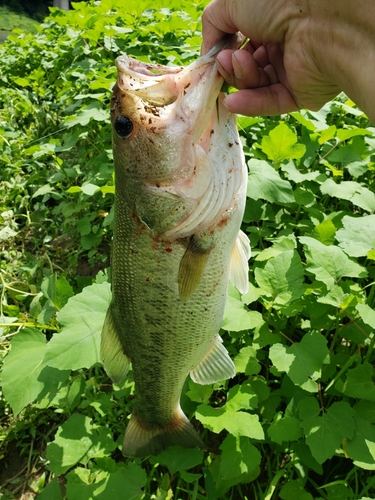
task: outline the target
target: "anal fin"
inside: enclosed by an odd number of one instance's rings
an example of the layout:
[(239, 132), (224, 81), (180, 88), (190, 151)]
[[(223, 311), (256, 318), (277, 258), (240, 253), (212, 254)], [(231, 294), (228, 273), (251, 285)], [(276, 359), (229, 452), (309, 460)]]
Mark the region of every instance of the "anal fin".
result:
[(250, 242), (248, 236), (241, 230), (240, 230), (235, 244), (232, 250), (230, 264), (229, 278), (231, 282), (243, 295), (247, 293), (248, 289), (248, 273), (249, 269), (248, 264), (251, 254)]
[(100, 357), (107, 375), (111, 378), (113, 382), (118, 383), (125, 379), (128, 371), (130, 362), (126, 355), (124, 354), (121, 342), (116, 330), (115, 322), (113, 317), (112, 306), (110, 305), (107, 312), (102, 331), (101, 336)]
[(204, 385), (218, 382), (235, 376), (236, 372), (235, 366), (222, 342), (221, 336), (216, 335), (213, 340), (211, 346), (202, 360), (194, 369), (190, 371), (190, 376), (194, 382)]
[(182, 258), (180, 263), (178, 276), (179, 296), (182, 301), (186, 301), (193, 293), (196, 289), (200, 281), (211, 250), (213, 246), (202, 245), (200, 239), (194, 234), (190, 239), (189, 244)]

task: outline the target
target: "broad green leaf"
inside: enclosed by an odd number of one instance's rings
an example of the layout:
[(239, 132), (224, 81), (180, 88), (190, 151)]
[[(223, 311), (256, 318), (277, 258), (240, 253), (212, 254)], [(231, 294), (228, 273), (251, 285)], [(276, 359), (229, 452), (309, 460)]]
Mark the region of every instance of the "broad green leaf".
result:
[(288, 159), (301, 159), (307, 148), (302, 144), (297, 144), (298, 139), (296, 133), (292, 131), (288, 125), (284, 123), (282, 123), (270, 131), (269, 135), (262, 138), (261, 145), (261, 150), (272, 160), (277, 164), (278, 164)]
[(144, 497), (144, 493), (142, 490), (145, 486), (147, 482), (147, 476), (145, 470), (143, 470), (141, 466), (135, 463), (130, 462), (125, 466), (110, 474), (108, 476), (103, 487), (95, 491), (95, 499), (102, 500), (112, 500), (116, 499), (127, 500), (140, 500)]
[(245, 373), (245, 375), (253, 375), (259, 373), (261, 367), (256, 357), (256, 352), (254, 348), (250, 346), (248, 346), (241, 349), (240, 350), (239, 354), (235, 357), (234, 362), (237, 372)]
[(361, 418), (358, 414), (355, 419), (356, 429), (353, 439), (348, 440), (345, 447), (345, 451), (358, 467), (368, 470), (375, 470), (375, 425), (373, 425), (369, 422)]
[(41, 290), (45, 296), (52, 302), (55, 308), (59, 311), (65, 306), (68, 301), (68, 299), (74, 295), (73, 289), (66, 279), (65, 277), (57, 278), (56, 274), (52, 274), (44, 279), (41, 286)]
[(185, 449), (179, 446), (173, 446), (164, 451), (155, 457), (150, 460), (155, 463), (159, 463), (167, 467), (172, 475), (176, 474), (176, 472), (183, 470), (187, 470), (197, 466), (202, 463), (204, 452), (196, 448), (189, 449)]
[(303, 484), (301, 480), (288, 480), (284, 485), (281, 490), (279, 495), (282, 500), (313, 500), (313, 496), (304, 489)]
[(356, 308), (360, 315), (363, 321), (368, 325), (375, 329), (375, 310), (371, 308), (366, 304), (358, 304), (357, 303)]
[(271, 424), (267, 431), (270, 439), (278, 444), (280, 444), (286, 441), (295, 441), (299, 439), (303, 436), (302, 430), (300, 426), (300, 420), (294, 417), (287, 417), (277, 419), (276, 421)]
[(352, 303), (354, 300), (354, 306), (356, 298), (353, 294), (345, 293), (342, 287), (338, 285), (333, 285), (327, 294), (318, 298), (317, 301), (318, 303), (327, 304), (339, 309), (345, 310), (347, 308), (353, 305)]
[(38, 500), (63, 500), (63, 496), (62, 494), (60, 485), (57, 477), (55, 477), (52, 481), (48, 483), (46, 487), (43, 490), (38, 496)]
[(296, 240), (288, 237), (284, 237), (277, 241), (270, 247), (267, 248), (262, 251), (256, 256), (256, 260), (259, 261), (269, 260), (270, 258), (275, 257), (281, 253), (290, 250), (294, 250), (296, 247)]
[(229, 480), (233, 478), (239, 477), (252, 471), (260, 465), (261, 459), (261, 455), (257, 448), (250, 443), (249, 439), (242, 437), (235, 437), (231, 435), (228, 435), (220, 446), (222, 452), (220, 466), (220, 471), (221, 477), (225, 480)]
[(359, 398), (371, 401), (375, 401), (375, 385), (373, 379), (373, 367), (368, 363), (364, 363), (354, 368), (348, 370), (346, 374), (346, 380), (342, 388), (342, 392), (347, 395), (355, 398)]
[(198, 384), (189, 379), (189, 390), (186, 394), (190, 399), (190, 400), (195, 402), (208, 404), (211, 396), (214, 391), (212, 385), (204, 385)]
[(240, 385), (236, 385), (229, 390), (227, 396), (227, 402), (225, 406), (226, 410), (235, 412), (241, 409), (252, 409), (257, 408), (258, 398), (250, 384), (245, 382)]
[(352, 181), (342, 181), (340, 184), (331, 179), (327, 179), (320, 187), (322, 193), (331, 196), (347, 200), (369, 212), (375, 212), (375, 194), (367, 188), (356, 182)]
[(99, 457), (104, 457), (116, 448), (116, 444), (113, 440), (108, 430), (104, 427), (94, 428), (90, 418), (81, 414), (75, 413), (57, 430), (54, 440), (47, 445), (47, 457), (50, 462), (49, 466), (50, 470), (56, 474), (63, 474), (70, 468), (78, 463), (86, 464), (90, 458)]
[(348, 258), (342, 249), (333, 245), (327, 246), (313, 238), (307, 237), (300, 237), (299, 239), (304, 246), (307, 259), (307, 270), (315, 275), (316, 279), (325, 283), (328, 289), (332, 288), (343, 276), (351, 277), (358, 277), (363, 278), (367, 276), (366, 269)]
[(282, 179), (277, 171), (266, 162), (261, 160), (252, 159), (248, 162), (249, 170), (250, 170), (248, 183), (247, 194), (248, 197), (254, 200), (263, 199), (272, 203), (275, 202), (280, 204), (293, 203), (295, 202), (292, 188), (289, 182)]
[(15, 416), (28, 404), (35, 400), (43, 388), (43, 382), (38, 380), (40, 374), (44, 367), (43, 360), (47, 344), (46, 337), (39, 330), (28, 328), (24, 328), (12, 339), (12, 347), (9, 353), (5, 358), (2, 373), (2, 387), (4, 392), (4, 396), (11, 406)]
[(320, 136), (318, 140), (319, 144), (323, 144), (328, 141), (332, 140), (336, 135), (336, 133), (337, 129), (335, 125), (333, 125), (325, 129), (320, 132)]
[(263, 269), (259, 268), (255, 269), (255, 277), (258, 285), (267, 295), (272, 297), (275, 305), (288, 305), (293, 301), (301, 297), (304, 292), (303, 277), (303, 269), (300, 258), (297, 252), (293, 250), (289, 250), (281, 253), (268, 261)]
[(257, 415), (255, 415), (241, 411), (234, 412), (232, 411), (227, 411), (225, 407), (215, 409), (209, 406), (202, 404), (196, 409), (196, 418), (206, 427), (216, 433), (220, 433), (224, 429), (234, 436), (246, 436), (251, 438), (260, 440), (264, 439), (264, 433)]
[(229, 295), (227, 299), (222, 327), (225, 330), (236, 332), (240, 331), (253, 329), (260, 325), (263, 321), (262, 315), (256, 311), (249, 310), (241, 300), (235, 297)]
[(312, 234), (315, 239), (319, 241), (325, 245), (333, 245), (335, 237), (336, 229), (335, 225), (333, 223), (330, 219), (326, 219), (315, 227)]
[(342, 218), (343, 228), (338, 230), (336, 234), (336, 238), (339, 242), (339, 246), (349, 255), (353, 257), (357, 257), (366, 256), (369, 251), (375, 249), (375, 215), (368, 215), (370, 216), (356, 217), (346, 216)]
[(62, 330), (59, 334), (55, 334), (48, 345), (44, 361), (47, 364), (62, 369), (68, 369), (75, 370), (81, 368), (89, 368), (100, 361), (99, 356), (101, 330), (111, 298), (110, 287), (109, 283), (105, 282), (101, 284), (94, 284), (85, 288), (81, 293), (69, 299), (68, 303), (59, 313), (57, 318), (62, 326)]
[(270, 349), (270, 358), (276, 368), (281, 372), (286, 372), (290, 378), (296, 385), (301, 387), (309, 392), (316, 392), (318, 388), (316, 381), (321, 375), (321, 371), (324, 364), (329, 362), (329, 351), (327, 348), (327, 341), (324, 336), (316, 332), (311, 332), (304, 335), (299, 343), (295, 343), (289, 347), (279, 344), (272, 345)]
[(315, 418), (302, 421), (301, 426), (303, 427), (306, 437), (306, 442), (310, 448), (312, 454), (317, 461), (321, 463), (332, 457), (342, 444), (343, 439), (352, 438), (354, 433), (355, 428), (354, 417), (355, 413), (348, 403), (342, 402), (337, 402), (332, 405), (323, 415)]

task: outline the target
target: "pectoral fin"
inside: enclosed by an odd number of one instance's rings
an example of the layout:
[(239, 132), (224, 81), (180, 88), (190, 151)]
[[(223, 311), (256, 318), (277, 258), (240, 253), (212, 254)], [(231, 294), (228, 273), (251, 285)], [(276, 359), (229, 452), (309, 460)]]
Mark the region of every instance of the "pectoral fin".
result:
[(209, 349), (205, 356), (201, 361), (194, 369), (190, 371), (190, 375), (193, 381), (202, 385), (214, 383), (230, 378), (234, 377), (236, 373), (235, 367), (225, 347), (223, 346), (221, 337), (216, 334)]
[(251, 255), (251, 251), (249, 239), (245, 233), (240, 230), (231, 254), (229, 278), (231, 282), (242, 294), (246, 294), (248, 290), (248, 273), (249, 269), (248, 265), (248, 261)]
[(112, 311), (112, 307), (110, 306), (107, 312), (101, 335), (100, 357), (107, 374), (115, 383), (118, 383), (125, 379), (126, 376), (129, 369), (129, 360), (125, 354), (124, 354), (120, 339), (117, 333)]
[(179, 296), (182, 301), (186, 301), (196, 289), (200, 281), (208, 258), (211, 250), (212, 246), (203, 245), (195, 234), (190, 239), (190, 241), (185, 253), (182, 258), (180, 263), (178, 277)]

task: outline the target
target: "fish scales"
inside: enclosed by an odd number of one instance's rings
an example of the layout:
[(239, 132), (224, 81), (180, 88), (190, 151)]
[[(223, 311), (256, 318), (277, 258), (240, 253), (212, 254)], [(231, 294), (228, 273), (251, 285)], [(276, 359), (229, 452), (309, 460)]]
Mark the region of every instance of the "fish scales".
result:
[(240, 230), (245, 200), (247, 173), (234, 119), (224, 108), (220, 91), (222, 82), (215, 65), (215, 54), (224, 47), (223, 43), (184, 69), (141, 63), (125, 56), (117, 60), (119, 75), (113, 94), (111, 111), (116, 185), (114, 235), (112, 249), (112, 299), (102, 332), (101, 357), (108, 375), (117, 383), (124, 379), (131, 362), (136, 389), (136, 399), (134, 409), (125, 433), (123, 452), (125, 456), (144, 456), (158, 453), (171, 445), (205, 447), (193, 427), (180, 408), (180, 395), (187, 376), (199, 383), (213, 383), (235, 375), (235, 368), (218, 335), (222, 321), (229, 277), (242, 292), (246, 291), (250, 249), (247, 238)]

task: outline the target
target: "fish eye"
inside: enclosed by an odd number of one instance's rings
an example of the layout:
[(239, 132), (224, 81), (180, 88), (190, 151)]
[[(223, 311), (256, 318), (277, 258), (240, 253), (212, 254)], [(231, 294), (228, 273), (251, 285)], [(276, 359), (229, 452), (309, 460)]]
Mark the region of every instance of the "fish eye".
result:
[(118, 136), (124, 139), (128, 138), (131, 134), (133, 130), (133, 123), (128, 117), (121, 115), (115, 119), (114, 126), (116, 132)]

